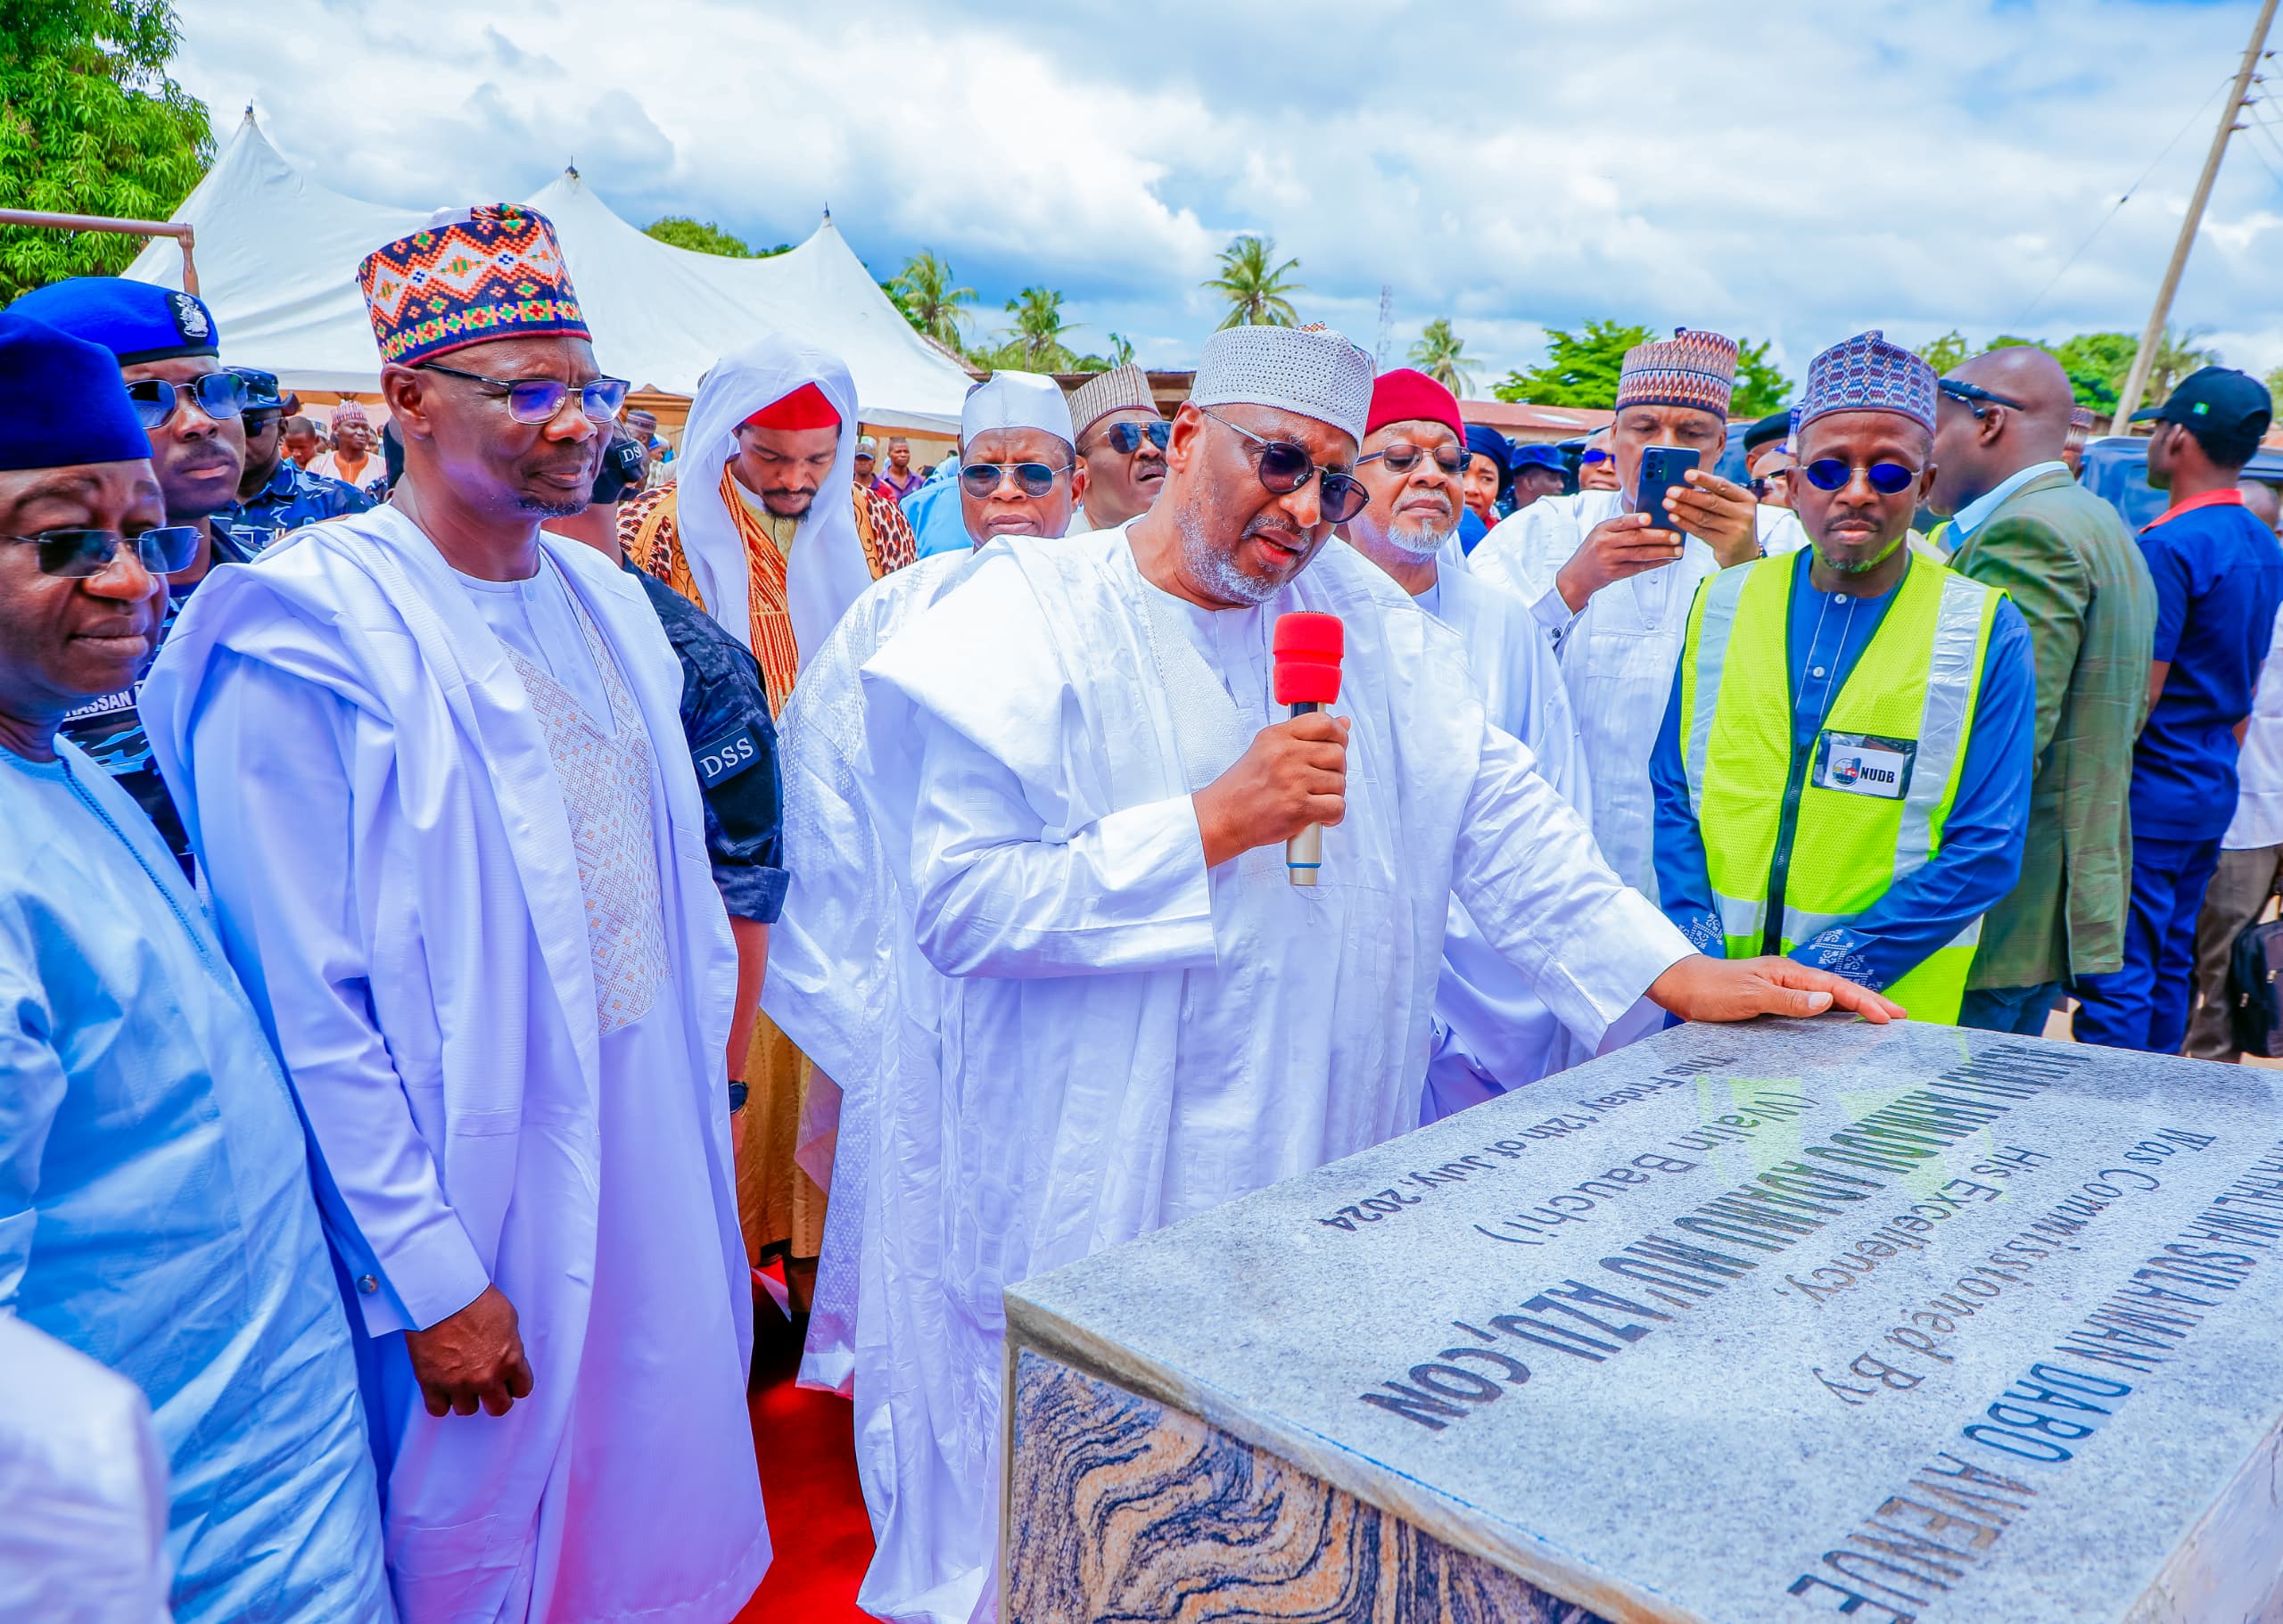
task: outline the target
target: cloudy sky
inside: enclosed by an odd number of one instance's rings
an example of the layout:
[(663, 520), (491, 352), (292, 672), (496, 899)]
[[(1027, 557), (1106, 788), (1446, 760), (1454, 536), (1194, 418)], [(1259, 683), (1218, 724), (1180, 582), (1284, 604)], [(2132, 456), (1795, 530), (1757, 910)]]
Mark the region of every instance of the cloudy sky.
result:
[[(626, 218), (690, 213), (764, 245), (804, 238), (824, 207), (878, 276), (930, 247), (980, 293), (978, 331), (995, 334), (1006, 298), (1034, 282), (1066, 292), (1084, 350), (1127, 334), (1145, 362), (1186, 365), (1219, 312), (1199, 285), (1233, 233), (1264, 231), (1300, 264), (1300, 312), (1376, 345), (1384, 284), (1398, 353), (1430, 317), (1448, 315), (1491, 380), (1542, 355), (1544, 331), (1601, 317), (1770, 337), (1793, 375), (1819, 345), (1873, 324), (1915, 343), (1957, 326), (1971, 338), (2141, 327), (2256, 5), (2114, 0), (1776, 0), (1705, 6), (1607, 0), (1479, 4), (1065, 3), (874, 0), (865, 5), (684, 0), (636, 5), (585, 0), (322, 0), (282, 12), (235, 0), (178, 0), (185, 37), (177, 71), (227, 133), (250, 102), (279, 150), (340, 192), (413, 207), (530, 194), (569, 161)], [(2255, 106), (2225, 166), (2174, 313), (2232, 363), (2264, 372), (2283, 353), (2283, 109)]]

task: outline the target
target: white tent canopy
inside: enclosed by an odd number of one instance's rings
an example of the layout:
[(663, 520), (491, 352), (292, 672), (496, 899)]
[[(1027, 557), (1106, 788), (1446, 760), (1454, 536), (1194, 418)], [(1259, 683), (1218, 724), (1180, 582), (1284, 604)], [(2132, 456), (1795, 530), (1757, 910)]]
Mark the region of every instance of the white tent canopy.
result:
[[(785, 332), (837, 352), (849, 364), (867, 424), (955, 433), (968, 376), (952, 359), (918, 334), (881, 291), (827, 217), (812, 235), (789, 252), (762, 260), (736, 260), (677, 249), (649, 237), (618, 217), (570, 169), (527, 202), (555, 222), (601, 367), (640, 387), (689, 396), (716, 357), (772, 333)], [(367, 392), (377, 391), (380, 360), (354, 273), (366, 253), (425, 224), (429, 212), (367, 203), (319, 187), (271, 147), (249, 112), (227, 147), (171, 218), (193, 226), (202, 296), (214, 311), (227, 361), (273, 369), (290, 388)], [(181, 286), (181, 252), (171, 239), (154, 239), (124, 274), (154, 284)]]

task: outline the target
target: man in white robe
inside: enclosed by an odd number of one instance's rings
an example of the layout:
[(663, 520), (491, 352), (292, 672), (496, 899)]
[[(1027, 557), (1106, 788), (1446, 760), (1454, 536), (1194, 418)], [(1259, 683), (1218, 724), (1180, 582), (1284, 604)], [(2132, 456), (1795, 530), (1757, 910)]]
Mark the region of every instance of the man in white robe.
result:
[[(1459, 633), (1474, 688), (1490, 723), (1528, 746), (1539, 771), (1581, 816), (1590, 816), (1590, 790), (1569, 698), (1552, 647), (1521, 599), (1438, 557), (1459, 524), (1469, 447), (1456, 399), (1448, 389), (1415, 369), (1402, 368), (1377, 377), (1356, 472), (1372, 499), (1344, 529), (1345, 540), (1382, 569), (1421, 608)], [(1549, 1075), (1591, 1055), (1533, 992), (1524, 976), (1491, 946), (1454, 896), (1435, 1002), (1434, 1037), (1422, 1105), (1422, 1125)]]
[(961, 465), (999, 474), (960, 489), (970, 551), (934, 555), (883, 579), (862, 597), (812, 658), (784, 717), (786, 864), (798, 866), (779, 924), (762, 1002), (767, 1011), (840, 1087), (828, 1171), (830, 1201), (801, 1381), (853, 1397), (860, 1474), (875, 1530), (876, 1556), (859, 1603), (879, 1611), (926, 1587), (938, 1519), (961, 1507), (973, 1453), (949, 1365), (927, 1354), (943, 1340), (940, 1298), (901, 1282), (940, 1274), (942, 1101), (938, 1028), (942, 978), (916, 950), (906, 850), (886, 850), (874, 799), (884, 781), (871, 768), (861, 667), (913, 617), (947, 592), (985, 552), (1066, 533), (1084, 475), (1060, 474), (1035, 496), (1022, 489), (1019, 469), (1026, 459), (1058, 470), (1074, 463), (1071, 418), (1059, 388), (1048, 377), (1003, 369), (969, 392), (962, 411)]
[[(886, 1618), (963, 1620), (992, 1607), (1005, 1286), (1364, 1148), (1415, 1126), (1451, 895), (1561, 1019), (1591, 1039), (1644, 994), (1690, 1018), (1892, 1007), (1834, 977), (1779, 960), (1706, 960), (1599, 860), (1585, 825), (1535, 770), (1528, 748), (1488, 723), (1456, 638), (1364, 557), (1324, 541), (1364, 504), (1351, 474), (1370, 400), (1370, 361), (1335, 333), (1249, 326), (1215, 334), (1170, 437), (1166, 487), (1148, 515), (1059, 546), (995, 548), (864, 667), (883, 811), (907, 806), (917, 944), (944, 983), (939, 1272), (896, 1286), (931, 1296), (944, 1339), (925, 1350), (968, 1418), (960, 1503), (933, 1509), (929, 1569), (866, 1603)], [(1271, 629), (1293, 608), (1339, 615), (1348, 648), (1338, 711), (1276, 721), (1268, 705)], [(1321, 884), (1291, 885), (1281, 847), (1308, 825), (1324, 825)]]
[[(1806, 540), (1791, 512), (1757, 504), (1748, 490), (1710, 472), (1723, 449), (1737, 356), (1735, 342), (1717, 334), (1684, 329), (1673, 339), (1638, 345), (1624, 358), (1611, 436), (1618, 488), (1542, 499), (1502, 523), (1468, 556), (1473, 573), (1521, 596), (1555, 643), (1575, 705), (1593, 785), (1592, 828), (1602, 853), (1621, 878), (1653, 899), (1656, 894), (1652, 850), (1652, 808), (1647, 768), (1676, 670), (1688, 611), (1699, 583), (1720, 569), (1771, 552), (1795, 551)], [(1700, 464), (1666, 506), (1678, 530), (1651, 527), (1651, 515), (1634, 511), (1643, 451), (1653, 444), (1696, 450)]]
[(150, 730), (216, 901), (227, 946), (283, 1053), (317, 1150), (329, 1232), (363, 1331), (391, 1585), (405, 1621), (624, 1619), (717, 1624), (743, 1607), (765, 1570), (769, 1549), (746, 1399), (752, 1292), (736, 1221), (724, 1058), (736, 973), (730, 934), (707, 863), (699, 794), (679, 722), (680, 668), (641, 589), (586, 545), (540, 533), (540, 520), (584, 507), (624, 383), (600, 375), (549, 224), (506, 204), (474, 210), (378, 251), (359, 270), (383, 357), (383, 391), (406, 445), (406, 473), (388, 507), (308, 529), (203, 587), (144, 689)]

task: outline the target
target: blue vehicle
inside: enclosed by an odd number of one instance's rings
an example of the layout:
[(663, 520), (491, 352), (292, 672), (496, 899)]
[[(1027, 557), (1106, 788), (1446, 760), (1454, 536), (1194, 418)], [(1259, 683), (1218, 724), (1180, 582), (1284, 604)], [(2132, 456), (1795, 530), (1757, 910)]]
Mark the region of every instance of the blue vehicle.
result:
[[(2147, 438), (2109, 436), (2091, 441), (2084, 449), (2079, 482), (2114, 504), (2135, 533), (2164, 511), (2169, 503), (2168, 494), (2147, 483)], [(2263, 445), (2243, 471), (2243, 476), (2283, 487), (2283, 451)]]

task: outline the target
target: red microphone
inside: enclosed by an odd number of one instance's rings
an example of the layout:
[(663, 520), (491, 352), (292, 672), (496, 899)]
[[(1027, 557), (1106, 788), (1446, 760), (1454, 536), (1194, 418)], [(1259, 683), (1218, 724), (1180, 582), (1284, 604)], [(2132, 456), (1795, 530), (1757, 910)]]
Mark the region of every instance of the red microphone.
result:
[[(1288, 705), (1292, 718), (1320, 710), (1339, 698), (1345, 629), (1337, 615), (1311, 612), (1290, 612), (1278, 617), (1273, 632), (1273, 692), (1276, 702)], [(1288, 839), (1288, 876), (1292, 886), (1316, 886), (1322, 861), (1322, 827), (1312, 824)]]

